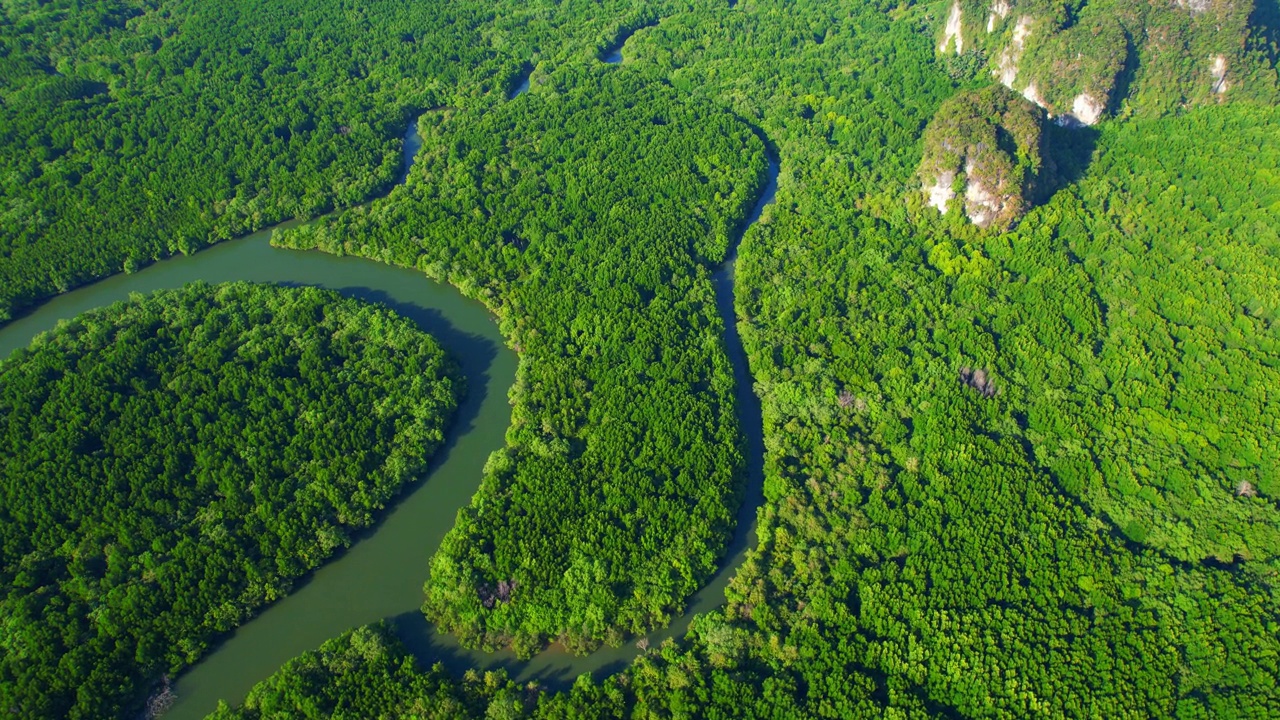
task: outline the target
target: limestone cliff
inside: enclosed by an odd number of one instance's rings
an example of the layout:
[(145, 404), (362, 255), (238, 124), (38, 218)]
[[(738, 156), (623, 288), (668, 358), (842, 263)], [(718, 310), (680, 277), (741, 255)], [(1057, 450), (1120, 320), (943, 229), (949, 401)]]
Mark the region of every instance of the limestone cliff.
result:
[(1044, 108), (1053, 119), (1064, 125), (1091, 125), (1123, 105), (1136, 114), (1159, 115), (1187, 104), (1223, 100), (1242, 89), (1252, 61), (1245, 49), (1254, 0), (954, 0), (938, 7), (946, 19), (939, 27), (939, 53), (975, 53), (985, 57), (993, 78)]
[(924, 132), (924, 152), (918, 173), (928, 203), (944, 214), (958, 198), (969, 221), (982, 227), (1008, 228), (1026, 209), (1028, 196), (1039, 175), (1041, 164), (1040, 139), (1044, 112), (1032, 103), (1000, 86), (960, 93), (941, 106)]

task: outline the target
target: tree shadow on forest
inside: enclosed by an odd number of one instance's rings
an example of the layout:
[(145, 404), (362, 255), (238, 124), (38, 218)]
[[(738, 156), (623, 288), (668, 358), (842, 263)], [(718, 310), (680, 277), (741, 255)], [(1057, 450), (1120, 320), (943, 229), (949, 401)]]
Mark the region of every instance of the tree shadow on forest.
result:
[(1107, 110), (1114, 116), (1120, 111), (1123, 101), (1129, 97), (1140, 66), (1140, 59), (1137, 46), (1131, 34), (1126, 31), (1125, 36), (1126, 45), (1125, 56), (1116, 79)]
[(1253, 11), (1249, 19), (1249, 25), (1253, 30), (1253, 37), (1262, 44), (1261, 50), (1267, 54), (1271, 62), (1275, 64), (1280, 57), (1280, 0), (1256, 0)]
[(1093, 127), (1064, 127), (1054, 123), (1046, 123), (1042, 137), (1043, 170), (1031, 199), (1036, 206), (1046, 203), (1059, 191), (1080, 181), (1086, 174), (1094, 157), (1101, 131)]

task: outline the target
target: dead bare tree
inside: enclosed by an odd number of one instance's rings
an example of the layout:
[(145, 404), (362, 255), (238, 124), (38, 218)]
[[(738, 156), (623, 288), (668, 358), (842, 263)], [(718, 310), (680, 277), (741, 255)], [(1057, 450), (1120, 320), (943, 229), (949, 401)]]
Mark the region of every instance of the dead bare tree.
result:
[(995, 387), (993, 379), (989, 377), (986, 369), (973, 369), (965, 366), (960, 369), (960, 378), (962, 382), (980, 393), (983, 397), (988, 398), (994, 397), (1000, 391)]

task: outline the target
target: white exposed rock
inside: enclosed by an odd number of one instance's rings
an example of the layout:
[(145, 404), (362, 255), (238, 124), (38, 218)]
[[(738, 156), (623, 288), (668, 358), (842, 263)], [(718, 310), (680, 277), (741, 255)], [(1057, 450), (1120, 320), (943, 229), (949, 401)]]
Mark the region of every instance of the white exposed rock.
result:
[(955, 51), (958, 56), (963, 53), (962, 21), (962, 12), (958, 0), (952, 5), (945, 29), (943, 38), (938, 48), (939, 53), (946, 53), (953, 40), (955, 45)]
[(1229, 85), (1226, 78), (1227, 68), (1227, 62), (1225, 56), (1218, 55), (1213, 58), (1210, 70), (1212, 81), (1212, 92), (1219, 94), (1223, 93), (1228, 89)]
[(990, 33), (994, 31), (996, 16), (992, 13), (988, 18), (986, 29), (987, 33)]
[(1014, 86), (1019, 70), (1012, 56), (1010, 49), (1006, 48), (1002, 53), (999, 62), (996, 74), (1002, 84), (1013, 91)]
[(992, 5), (992, 14), (1002, 19), (1006, 17), (1010, 14), (1012, 8), (1008, 0), (995, 0)]
[(966, 213), (972, 223), (980, 227), (986, 227), (1000, 213), (1002, 203), (978, 181), (973, 176), (974, 166), (971, 160), (966, 165), (966, 188), (965, 192), (966, 206)]
[(1023, 97), (1029, 101), (1042, 108), (1047, 108), (1043, 100), (1040, 96), (1034, 82), (1033, 82), (1024, 89), (1022, 93)]
[(1179, 8), (1189, 10), (1192, 15), (1198, 15), (1208, 10), (1211, 4), (1211, 0), (1176, 0), (1176, 3)]
[(1031, 36), (1031, 17), (1023, 15), (1019, 18), (1015, 26), (1012, 39), (1013, 47), (1019, 52), (1025, 47), (1025, 41)]
[(1105, 109), (1102, 103), (1088, 93), (1081, 93), (1074, 98), (1071, 112), (1064, 114), (1056, 120), (1059, 125), (1069, 127), (1094, 125), (1101, 117)]
[(952, 187), (955, 177), (954, 172), (947, 171), (940, 174), (935, 184), (931, 187), (926, 188), (926, 192), (929, 198), (927, 203), (935, 208), (945, 215), (949, 201), (955, 196)]
[(1104, 104), (1088, 93), (1082, 93), (1073, 99), (1072, 113), (1079, 121), (1088, 126), (1096, 124), (1101, 117), (1105, 110)]
[[(993, 72), (1002, 84), (1012, 90), (1019, 71), (1018, 64), (1023, 52), (1025, 44), (1031, 33), (1031, 20), (1029, 16), (1021, 16), (1015, 25), (1011, 45), (1005, 48), (1000, 57), (997, 67)], [(1011, 8), (1001, 0), (993, 8), (993, 10), (1002, 6), (1006, 15)]]

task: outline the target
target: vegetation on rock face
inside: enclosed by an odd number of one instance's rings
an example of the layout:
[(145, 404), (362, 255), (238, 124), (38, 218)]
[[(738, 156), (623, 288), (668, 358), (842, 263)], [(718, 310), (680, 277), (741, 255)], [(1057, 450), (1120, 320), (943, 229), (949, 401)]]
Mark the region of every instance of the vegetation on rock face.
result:
[(589, 56), (537, 78), (531, 93), (482, 113), (437, 113), (423, 118), (424, 147), (407, 185), (365, 208), (277, 236), (279, 244), (361, 254), (421, 269), (488, 303), (499, 314), (503, 331), (521, 354), (508, 447), (490, 461), (481, 488), (433, 559), (425, 609), (428, 617), (469, 644), (532, 651), (555, 639), (578, 652), (662, 625), (713, 573), (733, 530), (744, 475), (731, 369), (725, 354), (708, 270), (725, 257), (731, 237), (762, 186), (766, 149), (747, 126), (726, 113), (627, 67), (608, 67)]
[(962, 199), (964, 212), (973, 223), (981, 227), (1008, 228), (1025, 211), (1042, 163), (1040, 149), (1043, 112), (1029, 102), (1000, 86), (956, 94), (942, 105), (923, 133), (924, 148), (919, 174), (930, 203), (944, 214), (956, 194)]
[(433, 339), (390, 311), (323, 291), (242, 284), (215, 286), (196, 284), (177, 291), (163, 291), (79, 316), (0, 363), (0, 670), (0, 705), (14, 718), (110, 718), (134, 708), (156, 678), (194, 663), (213, 639), (288, 591), (290, 583), (348, 544), (351, 533), (367, 527), (440, 445), (462, 389), (455, 368)]
[(934, 9), (935, 28), (944, 41), (938, 52), (987, 58), (993, 77), (1044, 107), (1064, 124), (1093, 124), (1112, 109), (1153, 117), (1185, 106), (1239, 97), (1275, 99), (1276, 79), (1275, 68), (1258, 46), (1259, 30), (1248, 25), (1255, 3), (1235, 0), (1182, 0), (1166, 3), (1107, 0), (1084, 3), (1077, 0), (996, 0), (992, 2), (958, 1)]

